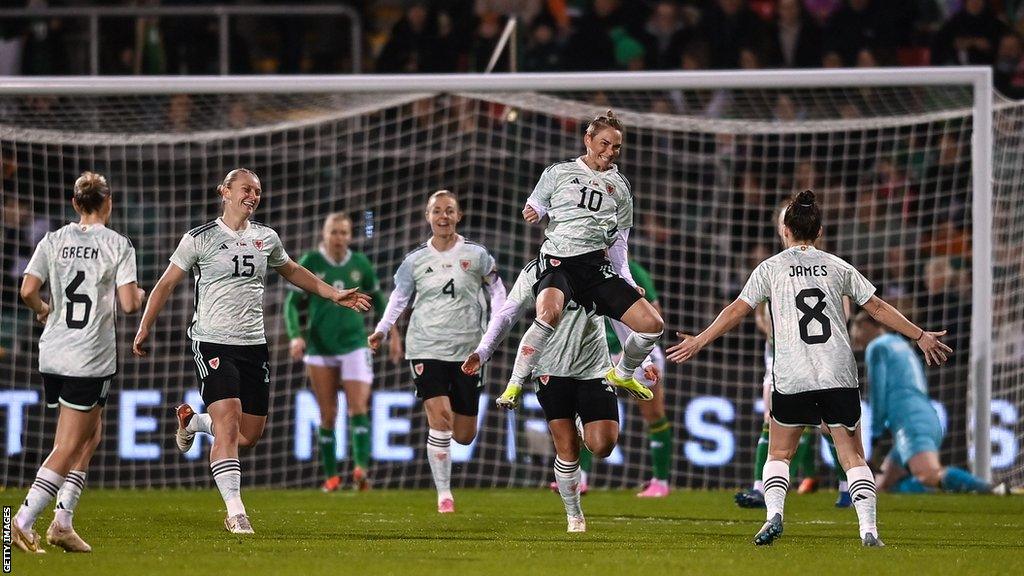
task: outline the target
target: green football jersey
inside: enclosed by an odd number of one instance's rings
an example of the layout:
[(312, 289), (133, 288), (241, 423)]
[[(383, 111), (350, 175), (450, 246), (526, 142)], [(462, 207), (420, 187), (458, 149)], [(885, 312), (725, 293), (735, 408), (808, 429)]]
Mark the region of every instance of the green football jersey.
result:
[[(294, 291), (288, 294), (285, 304), (286, 310), (286, 327), (289, 338), (303, 337), (306, 341), (308, 355), (326, 356), (341, 355), (367, 346), (366, 319), (363, 315), (349, 308), (337, 305), (326, 299), (299, 291)], [(334, 262), (321, 250), (305, 253), (298, 262), (326, 282), (338, 289), (358, 288), (372, 297), (374, 309), (378, 315), (382, 314), (386, 302), (379, 289), (378, 279), (371, 263), (365, 255), (350, 250), (342, 262)], [(307, 303), (307, 318), (304, 326), (301, 321), (300, 308), (301, 303)]]
[[(645, 290), (644, 298), (650, 302), (654, 302), (658, 299), (658, 295), (652, 279), (648, 271), (635, 261), (631, 259), (628, 262), (631, 275), (636, 283)], [(609, 321), (606, 318), (605, 323), (606, 340), (611, 354), (614, 355), (619, 354), (622, 350), (619, 342)]]

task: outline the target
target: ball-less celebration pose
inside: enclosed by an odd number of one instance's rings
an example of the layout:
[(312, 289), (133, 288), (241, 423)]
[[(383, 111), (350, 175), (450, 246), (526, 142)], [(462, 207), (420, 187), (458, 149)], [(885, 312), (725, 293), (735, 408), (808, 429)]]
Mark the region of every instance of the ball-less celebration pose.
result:
[(663, 331), (663, 320), (636, 288), (627, 264), (627, 241), (633, 222), (633, 203), (631, 187), (614, 162), (621, 152), (624, 127), (612, 111), (589, 122), (584, 138), (585, 154), (573, 160), (553, 164), (543, 172), (523, 211), (524, 219), (535, 224), (546, 216), (545, 241), (540, 250), (540, 276), (534, 288), (537, 294), (536, 318), (521, 340), (509, 384), (501, 398), (514, 397), (535, 369), (539, 356), (543, 354), (568, 302), (573, 301), (606, 317), (620, 321), (633, 331), (624, 343), (621, 360), (605, 375), (609, 382), (626, 390), (642, 400), (651, 400), (653, 392), (634, 378), (633, 374), (657, 343)]
[(916, 342), (929, 364), (943, 364), (952, 350), (938, 339), (946, 332), (928, 332), (918, 327), (875, 294), (875, 288), (855, 268), (839, 258), (812, 246), (821, 233), (821, 212), (810, 190), (796, 194), (783, 215), (785, 250), (761, 263), (752, 273), (738, 298), (721, 312), (709, 327), (695, 337), (680, 334), (682, 340), (668, 350), (670, 361), (685, 362), (710, 343), (733, 328), (761, 302), (767, 302), (772, 319), (775, 347), (768, 460), (762, 470), (767, 520), (754, 539), (756, 545), (770, 544), (782, 535), (784, 502), (789, 485), (789, 462), (795, 452), (804, 427), (826, 424), (834, 439), (841, 464), (849, 480), (849, 488), (859, 520), (861, 540), (864, 546), (882, 546), (876, 523), (876, 491), (873, 474), (865, 462), (860, 430), (860, 399), (856, 366), (845, 321), (843, 294), (850, 297), (876, 320)]
[(470, 444), (476, 436), (481, 380), (479, 376), (469, 376), (460, 370), (461, 363), (470, 354), (482, 335), (487, 322), (482, 292), (486, 290), (490, 296), (492, 314), (502, 306), (506, 294), (493, 258), (484, 246), (468, 241), (455, 231), (462, 215), (456, 196), (446, 189), (431, 194), (424, 214), (431, 227), (432, 237), (405, 256), (394, 277), (394, 286), (383, 317), (367, 341), (371, 349), (376, 351), (414, 296), (415, 300), (406, 335), (406, 358), (409, 362), (418, 396), (422, 400), (429, 427), (426, 445), (427, 456), (437, 491), (438, 513), (454, 513), (454, 498), (450, 488), (452, 439), (462, 444)]
[[(91, 552), (91, 546), (81, 539), (72, 526), (72, 517), (85, 483), (89, 461), (101, 438), (103, 408), (117, 368), (117, 353), (115, 327), (115, 295), (122, 311), (131, 314), (140, 308), (145, 293), (137, 287), (135, 250), (127, 238), (106, 227), (112, 210), (111, 192), (105, 178), (97, 173), (85, 172), (75, 181), (72, 204), (81, 219), (46, 235), (39, 243), (26, 269), (20, 293), (23, 300), (45, 327), (39, 341), (39, 368), (44, 384), (47, 407), (60, 407), (53, 449), (40, 468), (30, 489), (11, 526), (12, 544), (26, 552), (43, 552), (33, 525), (40, 512), (56, 497), (57, 503), (54, 519), (46, 533), (47, 542), (70, 552)], [(40, 289), (48, 281), (51, 299), (48, 304), (40, 298)]]
[[(337, 491), (342, 482), (337, 473), (335, 423), (338, 410), (337, 392), (340, 386), (345, 393), (353, 468), (352, 477), (353, 486), (360, 490), (369, 489), (369, 468), (371, 445), (369, 407), (370, 389), (374, 376), (370, 353), (367, 347), (365, 321), (361, 314), (336, 305), (331, 301), (293, 289), (285, 300), (286, 325), (292, 359), (304, 359), (320, 412), (319, 448), (324, 475), (323, 492)], [(365, 255), (348, 249), (352, 238), (352, 221), (346, 214), (339, 212), (328, 215), (323, 222), (322, 239), (318, 249), (304, 254), (297, 262), (337, 289), (358, 288), (371, 295), (376, 313), (382, 314), (385, 304), (373, 266)], [(395, 331), (392, 335), (392, 346), (401, 345)], [(307, 311), (305, 326), (301, 321), (300, 307)]]
[(192, 271), (195, 278), (194, 315), (186, 333), (192, 342), (194, 365), (207, 413), (197, 414), (187, 403), (178, 407), (177, 447), (184, 453), (190, 449), (197, 431), (214, 436), (210, 457), (211, 471), (227, 508), (226, 529), (234, 534), (254, 532), (240, 496), (241, 470), (238, 458), (239, 446), (254, 447), (263, 433), (269, 408), (270, 378), (269, 352), (264, 328), (263, 299), (267, 269), (272, 268), (297, 287), (335, 303), (362, 311), (370, 308), (369, 298), (355, 289), (337, 290), (289, 258), (276, 231), (250, 219), (260, 203), (262, 192), (259, 177), (249, 169), (239, 168), (228, 173), (217, 189), (224, 207), (222, 216), (185, 233), (170, 258), (170, 263), (153, 290), (136, 335), (133, 352), (140, 357), (147, 353), (145, 346), (155, 320), (178, 284)]
[[(565, 308), (562, 319), (552, 335), (547, 348), (539, 358), (531, 378), (537, 385), (537, 396), (546, 417), (556, 453), (554, 468), (557, 490), (562, 498), (567, 517), (567, 532), (586, 532), (586, 522), (580, 503), (581, 474), (579, 459), (581, 451), (580, 438), (576, 428), (577, 418), (581, 426), (584, 446), (600, 458), (611, 454), (619, 436), (618, 407), (614, 388), (604, 380), (611, 363), (604, 331), (603, 319), (571, 300)], [(536, 299), (532, 288), (539, 274), (539, 263), (536, 259), (522, 269), (504, 305), (494, 316), (475, 351), (467, 359), (461, 368), (468, 374), (476, 374), (482, 362), (486, 362), (520, 317), (533, 307)], [(655, 367), (650, 367), (644, 374), (656, 383), (660, 375)], [(520, 400), (517, 396), (502, 405), (508, 408), (515, 408)]]

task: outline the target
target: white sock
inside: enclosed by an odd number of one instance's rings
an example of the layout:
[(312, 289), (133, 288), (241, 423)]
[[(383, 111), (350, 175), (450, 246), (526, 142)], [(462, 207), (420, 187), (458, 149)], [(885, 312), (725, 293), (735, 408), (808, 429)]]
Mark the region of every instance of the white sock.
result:
[(427, 440), (427, 456), (437, 491), (439, 501), (446, 498), (452, 498), (450, 487), (451, 466), (450, 447), (452, 432), (429, 429)]
[(19, 528), (23, 530), (31, 529), (37, 517), (57, 495), (65, 481), (63, 476), (45, 467), (40, 467), (27, 495), (15, 518)]
[(211, 470), (215, 481), (227, 508), (227, 516), (231, 517), (240, 514), (246, 514), (240, 495), (240, 461), (236, 458), (226, 458), (211, 462)]
[(762, 476), (767, 514), (769, 520), (776, 514), (783, 515), (785, 500), (789, 487), (789, 466), (787, 462), (780, 460), (769, 460), (764, 464)]
[(876, 523), (876, 512), (877, 498), (874, 477), (869, 467), (865, 465), (854, 467), (846, 471), (852, 500), (858, 516), (861, 539), (868, 533), (872, 533), (877, 537), (879, 536)]
[(521, 340), (514, 363), (512, 373), (512, 380), (518, 383), (524, 383), (530, 378), (551, 336), (554, 332), (553, 328), (539, 319), (536, 319), (524, 334)]
[(556, 457), (554, 464), (554, 473), (559, 493), (563, 501), (567, 516), (574, 517), (582, 517), (583, 513), (580, 506), (580, 492), (581, 472), (578, 460), (568, 462)]
[(85, 485), (87, 471), (75, 470), (71, 470), (68, 474), (63, 485), (56, 498), (57, 502), (55, 509), (55, 521), (60, 526), (64, 528), (71, 528), (73, 514)]
[(653, 333), (631, 332), (622, 346), (623, 353), (615, 367), (617, 375), (621, 378), (630, 378), (640, 366), (645, 358), (649, 355), (662, 335), (662, 332)]
[(196, 413), (190, 420), (186, 428), (187, 431), (193, 433), (202, 432), (212, 436), (214, 435), (212, 418), (209, 414), (203, 413)]
[(841, 492), (848, 492), (849, 490), (848, 481), (846, 480), (842, 480), (838, 482), (838, 491)]

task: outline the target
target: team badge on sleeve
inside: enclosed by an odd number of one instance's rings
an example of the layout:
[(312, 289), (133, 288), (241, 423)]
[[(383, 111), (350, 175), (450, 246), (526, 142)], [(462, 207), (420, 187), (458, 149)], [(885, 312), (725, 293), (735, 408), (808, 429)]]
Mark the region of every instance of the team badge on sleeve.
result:
[(471, 264), (471, 260), (462, 259), (464, 260), (460, 260), (460, 264), (461, 268), (464, 272), (469, 270)]
[(208, 365), (209, 364), (211, 368), (215, 370), (219, 368), (220, 361), (219, 357), (214, 357), (208, 361)]

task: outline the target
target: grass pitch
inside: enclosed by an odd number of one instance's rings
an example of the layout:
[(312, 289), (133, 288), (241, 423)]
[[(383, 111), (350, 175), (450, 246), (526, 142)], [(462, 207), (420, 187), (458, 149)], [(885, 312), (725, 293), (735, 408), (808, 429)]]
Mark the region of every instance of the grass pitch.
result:
[[(677, 491), (664, 500), (640, 500), (630, 492), (593, 491), (583, 499), (589, 533), (567, 535), (561, 500), (545, 490), (456, 490), (457, 514), (438, 516), (433, 491), (379, 491), (328, 495), (306, 490), (245, 490), (243, 494), (256, 534), (249, 537), (230, 536), (223, 528), (223, 504), (216, 490), (85, 490), (75, 527), (94, 548), (93, 554), (71, 555), (48, 546), (48, 555), (29, 556), (14, 550), (13, 575), (263, 575), (392, 574), (405, 575), (608, 574), (617, 576), (677, 574), (936, 574), (1024, 574), (1024, 499), (981, 496), (880, 496), (880, 530), (886, 549), (862, 549), (859, 544), (855, 511), (833, 509), (834, 493), (788, 497), (785, 536), (771, 547), (757, 548), (750, 541), (765, 519), (763, 511), (737, 509), (728, 491)], [(16, 508), (23, 491), (12, 488), (0, 493), (0, 504)], [(43, 532), (53, 515), (47, 512), (35, 525)]]

